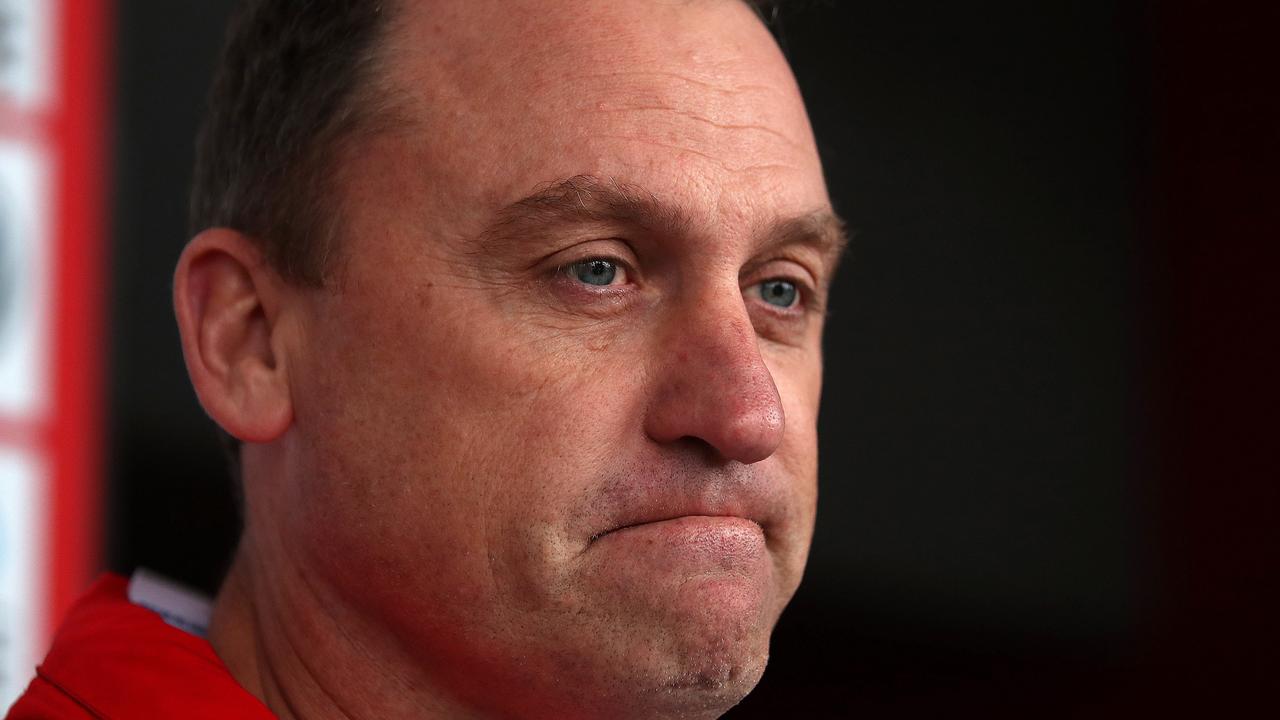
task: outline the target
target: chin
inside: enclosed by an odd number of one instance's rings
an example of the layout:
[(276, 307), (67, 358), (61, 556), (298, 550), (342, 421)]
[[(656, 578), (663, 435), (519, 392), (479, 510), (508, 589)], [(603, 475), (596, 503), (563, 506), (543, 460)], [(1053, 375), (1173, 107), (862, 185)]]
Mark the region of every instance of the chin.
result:
[(708, 706), (724, 710), (740, 702), (759, 682), (765, 669), (768, 657), (766, 653), (747, 658), (710, 657), (702, 658), (691, 658), (687, 668), (671, 677), (665, 683), (665, 690), (678, 695), (704, 697)]
[(658, 707), (667, 706), (659, 716), (689, 718), (718, 717), (743, 699), (757, 685), (765, 670), (769, 654), (769, 629), (773, 623), (762, 625), (751, 623), (751, 627), (703, 626), (698, 630), (678, 635), (651, 687), (654, 691), (651, 698)]
[(722, 582), (690, 582), (684, 587), (678, 602), (674, 602), (668, 626), (650, 637), (659, 641), (649, 648), (658, 650), (647, 658), (654, 664), (637, 674), (648, 675), (656, 699), (670, 700), (670, 712), (654, 715), (660, 717), (718, 717), (743, 699), (760, 681), (768, 662), (771, 633), (782, 607), (775, 590), (753, 583)]
[(684, 658), (684, 668), (667, 675), (657, 688), (638, 703), (630, 706), (635, 709), (646, 706), (647, 710), (635, 714), (636, 718), (718, 718), (745, 698), (754, 688), (762, 677), (767, 661), (766, 654), (747, 658), (706, 657), (698, 658)]
[[(574, 639), (578, 654), (563, 645), (553, 649), (557, 678), (577, 677), (570, 688), (558, 683), (555, 693), (561, 694), (555, 711), (539, 717), (626, 720), (653, 720), (657, 718), (704, 719), (718, 718), (739, 702), (758, 684), (768, 660), (770, 631), (775, 614), (759, 609), (746, 615), (729, 612), (729, 606), (706, 606), (695, 616), (682, 612), (640, 621), (615, 616), (610, 623), (588, 623), (592, 630)], [(548, 683), (552, 678), (543, 677), (530, 685)], [(581, 644), (590, 635), (596, 642)]]
[(767, 651), (754, 653), (744, 657), (740, 654), (714, 653), (684, 658), (680, 670), (671, 675), (664, 685), (671, 689), (692, 689), (714, 691), (743, 687), (748, 691), (756, 685), (764, 671), (768, 658)]

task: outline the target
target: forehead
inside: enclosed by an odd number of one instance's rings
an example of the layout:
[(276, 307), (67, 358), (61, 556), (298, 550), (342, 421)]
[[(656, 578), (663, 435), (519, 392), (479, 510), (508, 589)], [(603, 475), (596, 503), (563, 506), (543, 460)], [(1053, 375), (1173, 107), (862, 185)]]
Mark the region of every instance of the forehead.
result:
[[(694, 220), (707, 226), (752, 228), (829, 206), (820, 164), (803, 105), (790, 70), (766, 28), (741, 0), (408, 0), (394, 15), (384, 42), (380, 72), (397, 119), (396, 130), (356, 153), (352, 161), (362, 186), (371, 175), (384, 174), (388, 188), (356, 190), (363, 198), (393, 204), (386, 192), (398, 193), (402, 212), (432, 213), (431, 226), (460, 238), (474, 237), (498, 211), (547, 183), (582, 176), (616, 179), (703, 214)], [(460, 219), (457, 227), (441, 228), (440, 218)]]
[(404, 80), (431, 79), (436, 96), (447, 99), (450, 88), (458, 93), (450, 99), (462, 101), (483, 89), (540, 93), (586, 85), (596, 69), (604, 70), (606, 82), (627, 82), (613, 70), (625, 69), (675, 72), (683, 78), (731, 87), (759, 78), (761, 84), (790, 81), (789, 75), (768, 32), (741, 0), (406, 0), (395, 12), (387, 42), (394, 47), (395, 60)]

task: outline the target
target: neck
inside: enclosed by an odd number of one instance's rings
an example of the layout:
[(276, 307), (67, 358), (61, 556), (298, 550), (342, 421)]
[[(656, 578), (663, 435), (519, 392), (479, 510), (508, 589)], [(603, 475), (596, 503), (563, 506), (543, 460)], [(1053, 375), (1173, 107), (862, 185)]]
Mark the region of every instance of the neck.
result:
[(366, 631), (365, 624), (339, 604), (322, 596), (289, 566), (275, 568), (269, 573), (250, 539), (246, 538), (216, 599), (207, 638), (236, 681), (283, 720), (438, 718), (477, 718), (481, 717), (449, 700), (403, 656), (392, 640)]

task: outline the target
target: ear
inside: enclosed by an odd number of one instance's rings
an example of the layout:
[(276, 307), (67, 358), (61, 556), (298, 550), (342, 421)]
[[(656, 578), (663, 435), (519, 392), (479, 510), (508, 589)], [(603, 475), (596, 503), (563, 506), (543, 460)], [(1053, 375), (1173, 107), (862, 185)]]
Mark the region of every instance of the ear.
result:
[(179, 259), (174, 280), (174, 304), (186, 365), (198, 398), (208, 415), (232, 436), (246, 442), (265, 443), (279, 438), (292, 423), (292, 407), (279, 320), (285, 293), (284, 281), (266, 264), (259, 248), (251, 239), (233, 230), (217, 228), (202, 232), (190, 241)]

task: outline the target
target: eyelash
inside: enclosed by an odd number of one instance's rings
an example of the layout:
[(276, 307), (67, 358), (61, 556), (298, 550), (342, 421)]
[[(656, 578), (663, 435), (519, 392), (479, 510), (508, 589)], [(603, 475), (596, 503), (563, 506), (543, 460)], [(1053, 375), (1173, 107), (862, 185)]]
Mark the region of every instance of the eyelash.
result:
[(616, 272), (622, 275), (625, 280), (631, 280), (635, 274), (630, 264), (616, 257), (601, 255), (587, 257), (560, 265), (556, 269), (555, 274), (557, 278), (568, 281), (582, 288), (594, 288), (590, 292), (603, 292), (611, 289), (615, 291), (623, 285), (616, 285), (611, 282), (607, 285), (592, 285), (575, 276), (575, 269), (584, 266), (598, 262), (603, 262), (614, 266)]

